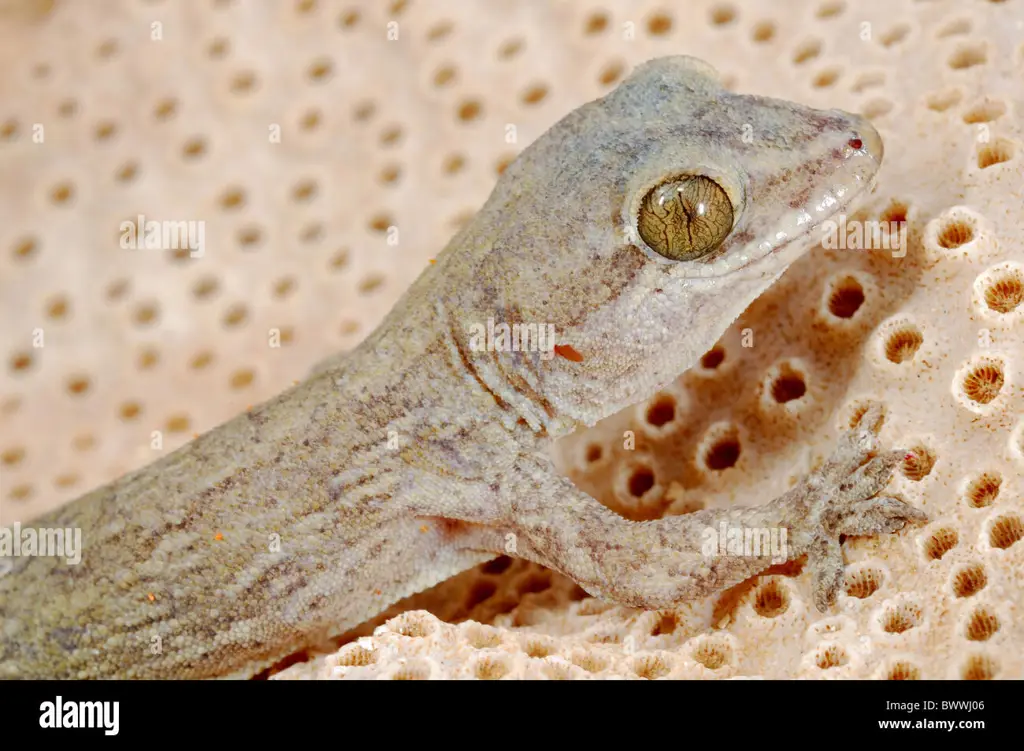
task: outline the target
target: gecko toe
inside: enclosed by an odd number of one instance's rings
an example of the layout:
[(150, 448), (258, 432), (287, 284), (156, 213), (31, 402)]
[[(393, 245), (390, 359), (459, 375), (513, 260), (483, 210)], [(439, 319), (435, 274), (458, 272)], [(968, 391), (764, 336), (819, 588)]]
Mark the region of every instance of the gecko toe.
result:
[(808, 557), (808, 564), (813, 578), (814, 598), (815, 605), (819, 612), (827, 612), (835, 602), (837, 592), (843, 577), (844, 565), (842, 551), (837, 537), (819, 537), (810, 549)]
[(817, 473), (825, 484), (844, 481), (853, 473), (872, 459), (879, 451), (879, 440), (876, 432), (879, 421), (874, 412), (881, 414), (880, 408), (873, 408), (862, 419), (856, 428), (845, 432), (840, 438), (835, 449)]
[(874, 403), (864, 412), (857, 424), (853, 432), (870, 432), (876, 435), (881, 428), (884, 421), (884, 410), (880, 404)]
[(872, 458), (860, 466), (839, 482), (838, 487), (839, 499), (845, 501), (857, 501), (867, 499), (879, 493), (888, 483), (896, 466), (903, 459), (904, 451), (891, 451)]
[(859, 501), (850, 505), (838, 524), (838, 531), (845, 535), (869, 535), (893, 533), (903, 528), (906, 524), (926, 522), (928, 518), (926, 514), (903, 501), (890, 496), (879, 496)]

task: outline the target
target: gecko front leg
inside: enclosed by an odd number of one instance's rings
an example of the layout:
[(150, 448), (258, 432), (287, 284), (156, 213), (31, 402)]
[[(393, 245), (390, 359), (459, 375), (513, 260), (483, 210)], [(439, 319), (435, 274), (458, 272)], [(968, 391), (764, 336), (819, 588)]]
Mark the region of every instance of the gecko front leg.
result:
[(786, 561), (807, 554), (817, 609), (826, 611), (834, 601), (844, 567), (840, 541), (841, 535), (867, 535), (896, 532), (909, 522), (926, 521), (926, 514), (893, 497), (879, 495), (904, 452), (879, 452), (876, 432), (882, 421), (881, 409), (874, 407), (865, 414), (856, 428), (845, 434), (826, 463), (780, 497), (761, 506), (708, 510), (646, 522), (632, 522), (620, 517), (554, 474), (542, 479), (540, 484), (555, 483), (559, 489), (537, 487), (531, 501), (518, 503), (510, 513), (511, 552), (563, 572), (590, 593), (625, 605), (654, 609), (706, 597), (751, 577), (779, 560), (779, 550), (760, 549), (761, 555), (722, 553), (720, 547), (710, 554), (707, 549), (709, 535), (717, 535), (722, 528), (757, 531), (787, 529), (787, 544), (780, 553)]

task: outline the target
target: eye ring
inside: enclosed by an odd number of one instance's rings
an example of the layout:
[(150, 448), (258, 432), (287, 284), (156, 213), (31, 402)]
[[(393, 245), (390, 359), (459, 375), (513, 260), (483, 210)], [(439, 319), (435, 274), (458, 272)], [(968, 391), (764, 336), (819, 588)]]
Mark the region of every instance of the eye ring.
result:
[(651, 250), (668, 259), (676, 261), (692, 261), (701, 259), (717, 250), (731, 232), (734, 224), (734, 210), (729, 196), (719, 183), (704, 175), (684, 175), (662, 182), (650, 190), (641, 202), (636, 221), (639, 236)]

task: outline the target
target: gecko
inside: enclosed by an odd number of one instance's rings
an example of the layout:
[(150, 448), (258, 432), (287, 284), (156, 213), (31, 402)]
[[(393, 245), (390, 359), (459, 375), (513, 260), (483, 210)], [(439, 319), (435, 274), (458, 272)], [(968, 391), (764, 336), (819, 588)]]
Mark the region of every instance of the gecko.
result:
[[(592, 595), (637, 608), (660, 609), (708, 597), (768, 568), (767, 557), (703, 554), (702, 531), (724, 523), (745, 528), (786, 528), (789, 559), (805, 556), (818, 610), (832, 608), (844, 569), (841, 536), (886, 534), (927, 518), (920, 510), (882, 492), (902, 454), (879, 448), (880, 409), (874, 408), (838, 440), (834, 453), (780, 497), (640, 522), (625, 519), (582, 491), (554, 468), (551, 442), (652, 396), (698, 361), (738, 316), (796, 260), (819, 242), (822, 222), (847, 210), (871, 190), (884, 153), (880, 135), (862, 116), (728, 91), (713, 66), (694, 57), (669, 56), (642, 63), (610, 93), (569, 113), (525, 149), (503, 173), (481, 209), (424, 270), (376, 329), (352, 351), (325, 359), (307, 379), (166, 455), (32, 522), (38, 528), (81, 528), (83, 548), (78, 566), (50, 557), (14, 557), (0, 583), (0, 676), (42, 678), (246, 678), (315, 643), (358, 625), (400, 599), (506, 552), (564, 573)], [(474, 346), (469, 331), (489, 320), (554, 326), (552, 350)]]

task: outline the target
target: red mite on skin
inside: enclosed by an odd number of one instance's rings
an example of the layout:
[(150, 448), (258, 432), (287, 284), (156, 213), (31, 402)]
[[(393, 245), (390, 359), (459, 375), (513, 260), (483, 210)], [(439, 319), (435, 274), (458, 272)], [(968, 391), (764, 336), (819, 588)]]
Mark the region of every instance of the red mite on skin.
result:
[(863, 144), (862, 140), (858, 138), (854, 138), (849, 141), (848, 144), (852, 149), (858, 150), (862, 148)]

